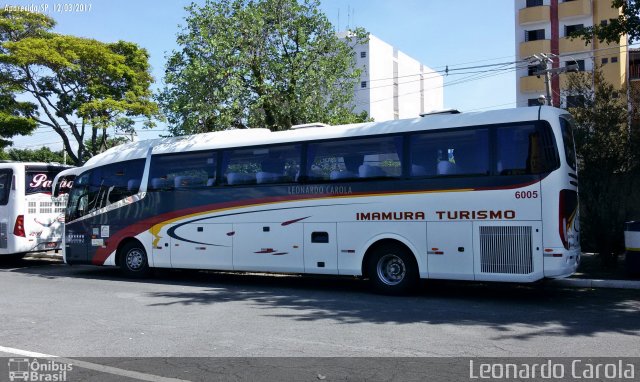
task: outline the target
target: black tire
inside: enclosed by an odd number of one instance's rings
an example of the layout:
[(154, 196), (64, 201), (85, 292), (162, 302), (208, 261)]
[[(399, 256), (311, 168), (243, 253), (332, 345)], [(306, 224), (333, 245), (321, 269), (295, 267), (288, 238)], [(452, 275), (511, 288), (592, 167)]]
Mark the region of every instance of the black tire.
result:
[(405, 247), (399, 244), (383, 244), (374, 249), (369, 258), (367, 266), (368, 275), (373, 288), (378, 293), (393, 295), (407, 294), (414, 291), (418, 284), (419, 278), (418, 268), (415, 259), (409, 250)]
[(143, 246), (137, 242), (129, 242), (120, 249), (118, 254), (119, 258), (119, 265), (122, 273), (127, 277), (140, 278), (147, 277), (150, 273), (150, 269), (148, 265), (148, 261), (146, 252)]

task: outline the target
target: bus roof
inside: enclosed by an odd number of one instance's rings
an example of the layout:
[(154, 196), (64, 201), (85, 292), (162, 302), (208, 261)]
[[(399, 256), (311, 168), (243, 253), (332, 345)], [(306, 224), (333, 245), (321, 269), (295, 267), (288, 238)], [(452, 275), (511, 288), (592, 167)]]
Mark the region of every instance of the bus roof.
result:
[(546, 106), (540, 107), (527, 107), (478, 112), (454, 114), (431, 114), (412, 119), (305, 128), (274, 132), (262, 128), (227, 130), (186, 136), (152, 139), (119, 145), (89, 159), (83, 166), (83, 170), (105, 164), (134, 159), (146, 158), (148, 151), (152, 148), (152, 154), (158, 154), (249, 146), (317, 140), (334, 138), (362, 136), (450, 128), (538, 120), (538, 118), (550, 120), (568, 112), (564, 110)]
[(68, 168), (72, 166), (66, 165), (56, 162), (31, 162), (9, 161), (0, 161), (0, 168), (13, 168), (11, 169), (30, 167), (41, 167), (64, 168)]

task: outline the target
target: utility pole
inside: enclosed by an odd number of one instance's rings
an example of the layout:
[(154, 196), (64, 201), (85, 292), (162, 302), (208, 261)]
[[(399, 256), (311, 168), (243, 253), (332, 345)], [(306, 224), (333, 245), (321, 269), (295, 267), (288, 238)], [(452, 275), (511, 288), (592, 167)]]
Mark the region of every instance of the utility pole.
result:
[(530, 56), (530, 65), (538, 65), (538, 70), (533, 73), (535, 75), (539, 77), (544, 74), (545, 78), (546, 98), (548, 106), (553, 106), (553, 99), (551, 93), (551, 79), (552, 75), (556, 75), (567, 72), (576, 72), (580, 69), (577, 64), (568, 65), (563, 68), (552, 68), (553, 58), (558, 59), (556, 55), (541, 53)]

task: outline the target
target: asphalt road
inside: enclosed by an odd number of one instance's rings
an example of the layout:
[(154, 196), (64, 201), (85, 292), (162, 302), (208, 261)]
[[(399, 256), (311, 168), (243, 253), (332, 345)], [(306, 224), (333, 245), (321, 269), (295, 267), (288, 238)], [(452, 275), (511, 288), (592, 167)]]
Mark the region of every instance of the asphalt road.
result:
[[(366, 283), (356, 279), (179, 271), (161, 271), (148, 280), (123, 279), (116, 268), (63, 265), (59, 261), (26, 259), (12, 262), (0, 261), (0, 359), (0, 380), (6, 377), (15, 356), (30, 357), (31, 362), (51, 355), (76, 367), (58, 380), (89, 380), (104, 381), (137, 380), (161, 381), (294, 380), (416, 380), (445, 381), (467, 378), (471, 369), (467, 357), (544, 357), (565, 357), (566, 369), (576, 357), (640, 357), (640, 293), (636, 290), (594, 289), (565, 289), (549, 284), (521, 285), (429, 281), (413, 296), (393, 297), (371, 294)], [(640, 373), (640, 358), (635, 358), (636, 366)], [(453, 358), (416, 358), (412, 357), (457, 357)]]
[(44, 260), (23, 260), (16, 263), (0, 263), (0, 346), (67, 357), (161, 357), (348, 356), (374, 357), (503, 356), (581, 356), (640, 356), (640, 292), (631, 290), (565, 289), (542, 284), (530, 285), (429, 282), (415, 296), (399, 297), (378, 296), (369, 292), (366, 283), (353, 279), (316, 277), (244, 275), (185, 271), (164, 271), (149, 280), (132, 280), (121, 277), (116, 269), (87, 266), (71, 266)]

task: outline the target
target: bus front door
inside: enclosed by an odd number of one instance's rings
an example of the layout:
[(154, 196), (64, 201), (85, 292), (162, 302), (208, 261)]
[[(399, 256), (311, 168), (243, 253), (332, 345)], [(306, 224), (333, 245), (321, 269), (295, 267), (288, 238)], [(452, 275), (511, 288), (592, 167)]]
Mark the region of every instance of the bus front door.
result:
[(88, 260), (88, 247), (91, 243), (91, 233), (90, 224), (81, 221), (72, 224), (68, 224), (65, 228), (64, 239), (64, 256), (65, 260), (68, 264), (75, 263), (86, 263)]

